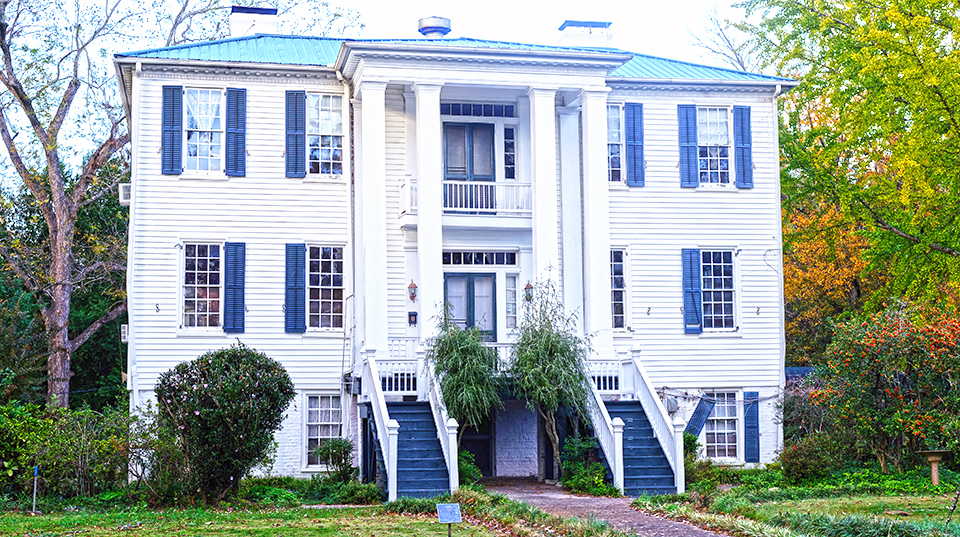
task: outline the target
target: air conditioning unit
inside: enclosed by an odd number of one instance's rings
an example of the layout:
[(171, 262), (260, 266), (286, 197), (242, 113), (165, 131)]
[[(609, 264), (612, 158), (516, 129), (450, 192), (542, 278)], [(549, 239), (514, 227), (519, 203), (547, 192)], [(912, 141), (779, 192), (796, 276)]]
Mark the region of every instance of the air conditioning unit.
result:
[(129, 329), (128, 324), (121, 324), (120, 329), (120, 339), (122, 343), (128, 343), (129, 335)]
[(119, 203), (124, 206), (129, 206), (131, 201), (132, 195), (132, 183), (118, 183), (118, 195)]

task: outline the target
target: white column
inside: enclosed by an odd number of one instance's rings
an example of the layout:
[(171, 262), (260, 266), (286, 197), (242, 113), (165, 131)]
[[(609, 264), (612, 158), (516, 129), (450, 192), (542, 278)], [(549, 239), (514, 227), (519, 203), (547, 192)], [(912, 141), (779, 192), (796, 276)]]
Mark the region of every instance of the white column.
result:
[(581, 223), (579, 120), (579, 109), (575, 107), (559, 108), (560, 165), (561, 185), (560, 189), (561, 203), (562, 256), (563, 278), (562, 286), (564, 306), (568, 313), (576, 313), (576, 328), (579, 333), (583, 333), (583, 263)]
[(531, 88), (527, 91), (530, 102), (530, 113), (532, 160), (533, 230), (534, 274), (537, 280), (544, 281), (551, 278), (556, 281), (559, 266), (558, 205), (556, 137), (556, 88)]
[(584, 328), (587, 333), (594, 333), (594, 349), (601, 358), (611, 358), (613, 349), (610, 292), (610, 225), (608, 196), (606, 102), (607, 88), (583, 91), (582, 107), (583, 119), (583, 195), (584, 224), (583, 237), (584, 272), (583, 276), (585, 301)]
[(362, 242), (365, 331), (364, 347), (377, 350), (378, 355), (385, 355), (387, 351), (387, 280), (385, 267), (387, 262), (386, 226), (385, 97), (386, 82), (362, 82), (357, 89), (362, 101), (363, 112), (361, 118), (361, 174), (358, 181), (360, 200), (362, 208)]
[(416, 124), (418, 200), (417, 221), (417, 256), (419, 272), (418, 290), (420, 307), (420, 334), (422, 339), (435, 335), (437, 330), (437, 317), (442, 311), (443, 300), (442, 239), (442, 204), (443, 152), (442, 125), (440, 117), (440, 85), (430, 84), (414, 84), (416, 98)]

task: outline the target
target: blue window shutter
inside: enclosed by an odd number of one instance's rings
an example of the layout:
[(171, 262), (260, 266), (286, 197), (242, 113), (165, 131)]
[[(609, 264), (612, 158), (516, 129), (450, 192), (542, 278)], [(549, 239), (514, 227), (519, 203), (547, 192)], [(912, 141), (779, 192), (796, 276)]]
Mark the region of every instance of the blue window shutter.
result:
[(701, 306), (702, 302), (700, 253), (700, 249), (682, 249), (683, 310), (685, 334), (698, 334), (702, 332)]
[(745, 421), (744, 425), (745, 441), (745, 447), (744, 452), (745, 458), (745, 462), (760, 462), (759, 409), (759, 392), (744, 392)]
[(246, 116), (246, 89), (227, 88), (226, 140), (226, 149), (225, 158), (226, 162), (225, 173), (229, 176), (245, 176), (245, 138)]
[(751, 127), (751, 114), (750, 107), (744, 106), (734, 106), (734, 113), (735, 175), (737, 188), (753, 188), (752, 138)]
[(161, 148), (161, 160), (162, 174), (169, 174), (178, 175), (182, 173), (182, 106), (183, 90), (181, 86), (163, 86), (162, 91), (162, 125)]
[(305, 133), (306, 120), (305, 116), (306, 96), (304, 91), (286, 91), (286, 177), (300, 178), (305, 177), (306, 144)]
[(305, 244), (286, 244), (285, 297), (285, 333), (305, 333)]
[(245, 316), (245, 243), (226, 242), (224, 246), (224, 311), (223, 328), (226, 333), (243, 333)]
[(695, 105), (678, 105), (680, 173), (681, 187), (695, 188), (699, 186), (699, 179), (697, 125), (697, 111)]
[(698, 436), (703, 428), (715, 405), (715, 400), (703, 397), (695, 409), (685, 429), (685, 432)]
[(626, 148), (627, 182), (628, 186), (644, 186), (645, 178), (643, 111), (643, 105), (639, 103), (626, 103), (625, 108), (625, 126)]

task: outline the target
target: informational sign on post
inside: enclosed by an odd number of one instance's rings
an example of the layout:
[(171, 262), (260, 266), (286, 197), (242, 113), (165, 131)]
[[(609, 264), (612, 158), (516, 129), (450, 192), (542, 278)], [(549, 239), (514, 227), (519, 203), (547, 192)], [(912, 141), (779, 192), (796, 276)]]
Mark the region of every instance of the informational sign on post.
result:
[(439, 522), (448, 524), (448, 537), (452, 536), (452, 523), (462, 523), (462, 518), (459, 503), (453, 503), (451, 504), (437, 504), (437, 509)]

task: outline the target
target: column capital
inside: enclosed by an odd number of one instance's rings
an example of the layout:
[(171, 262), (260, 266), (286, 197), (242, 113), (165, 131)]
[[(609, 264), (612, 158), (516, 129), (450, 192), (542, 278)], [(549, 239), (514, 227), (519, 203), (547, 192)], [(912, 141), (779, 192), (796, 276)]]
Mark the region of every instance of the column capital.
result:
[(527, 92), (527, 96), (533, 99), (540, 97), (555, 97), (559, 89), (558, 87), (540, 86), (529, 86)]
[(612, 88), (606, 87), (592, 87), (590, 88), (583, 88), (580, 93), (579, 100), (588, 100), (601, 99), (606, 100)]
[(382, 81), (361, 81), (355, 88), (354, 95), (359, 97), (362, 101), (364, 94), (368, 92), (375, 93), (384, 93), (388, 82)]
[(432, 83), (414, 82), (411, 87), (413, 91), (417, 94), (432, 93), (439, 93), (443, 87), (443, 83)]
[(580, 111), (578, 106), (563, 106), (561, 107), (557, 107), (557, 113), (559, 117), (566, 118), (573, 118), (578, 116)]

